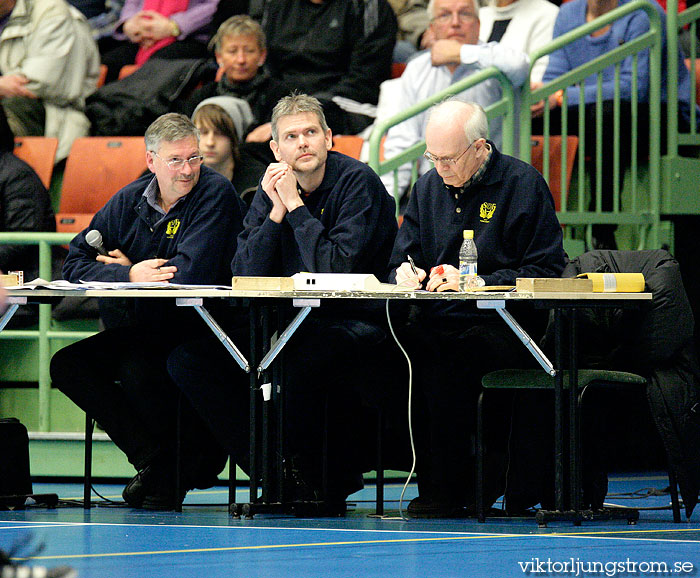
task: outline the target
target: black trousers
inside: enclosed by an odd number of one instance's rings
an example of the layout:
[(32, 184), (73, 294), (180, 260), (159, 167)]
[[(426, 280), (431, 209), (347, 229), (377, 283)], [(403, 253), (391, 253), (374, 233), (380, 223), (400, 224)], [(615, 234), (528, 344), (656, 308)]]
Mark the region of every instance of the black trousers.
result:
[[(412, 407), (414, 440), (417, 457), (416, 469), (420, 496), (434, 500), (467, 506), (474, 504), (475, 477), (475, 456), (473, 442), (476, 426), (476, 404), (481, 387), (481, 378), (490, 371), (503, 368), (530, 367), (535, 363), (521, 342), (501, 319), (493, 317), (459, 328), (442, 326), (439, 321), (410, 326), (403, 337), (414, 364), (414, 390)], [(486, 436), (487, 475), (490, 471), (487, 488), (493, 491), (493, 500), (502, 494), (504, 483), (506, 452), (512, 406), (511, 395), (490, 395), (485, 418)]]
[[(384, 330), (372, 323), (353, 319), (333, 320), (313, 317), (313, 312), (287, 343), (282, 354), (285, 394), (285, 458), (292, 457), (301, 468), (306, 482), (321, 490), (324, 434), (328, 432), (328, 497), (343, 499), (360, 487), (358, 480), (362, 471), (372, 469), (376, 434), (373, 428), (375, 420), (367, 417), (374, 414), (363, 402), (362, 388), (371, 388), (372, 372), (386, 337)], [(249, 465), (249, 376), (240, 369), (223, 346), (214, 339), (207, 338), (184, 344), (175, 349), (168, 359), (168, 369), (173, 379), (222, 445), (235, 456), (238, 463), (246, 472)], [(239, 326), (226, 329), (238, 347), (248, 354), (248, 327)]]
[[(182, 339), (181, 335), (169, 336), (163, 332), (134, 326), (107, 330), (59, 350), (52, 359), (50, 369), (53, 386), (59, 389), (100, 424), (137, 470), (141, 470), (157, 458), (171, 459), (174, 466), (178, 401), (179, 395), (166, 370), (166, 361), (170, 352)], [(181, 457), (186, 487), (211, 486), (215, 476), (222, 470), (226, 460), (226, 454), (186, 401), (181, 402)]]

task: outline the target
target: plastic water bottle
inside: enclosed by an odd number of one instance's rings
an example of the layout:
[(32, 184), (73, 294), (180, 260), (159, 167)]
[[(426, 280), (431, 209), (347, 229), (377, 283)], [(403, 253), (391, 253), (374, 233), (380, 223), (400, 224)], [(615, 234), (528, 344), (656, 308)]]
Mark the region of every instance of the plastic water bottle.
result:
[(473, 286), (477, 276), (477, 249), (473, 239), (474, 235), (474, 230), (463, 230), (463, 241), (459, 253), (459, 270), (460, 274), (459, 285), (460, 291), (464, 291)]

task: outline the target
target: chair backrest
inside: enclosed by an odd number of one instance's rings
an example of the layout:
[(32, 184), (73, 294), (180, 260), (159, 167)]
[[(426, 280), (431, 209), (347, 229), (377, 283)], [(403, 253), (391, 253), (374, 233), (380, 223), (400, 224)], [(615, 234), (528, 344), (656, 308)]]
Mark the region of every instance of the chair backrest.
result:
[(360, 159), (361, 152), (364, 141), (362, 137), (355, 135), (337, 135), (333, 137), (333, 145), (332, 150), (336, 151), (356, 159)]
[[(562, 140), (562, 136), (549, 136), (549, 175), (545, 175), (548, 181), (549, 187), (555, 202), (556, 211), (561, 211), (562, 190), (561, 185), (561, 162)], [(540, 173), (544, 174), (544, 136), (534, 135), (531, 138), (532, 149), (531, 152), (531, 163)], [(566, 156), (567, 160), (566, 173), (567, 195), (568, 193), (573, 167), (575, 161), (578, 144), (578, 136), (567, 136), (567, 145)]]
[(392, 62), (391, 73), (391, 77), (392, 79), (401, 77), (406, 67), (406, 63), (402, 63), (394, 62), (393, 64)]
[(15, 141), (14, 154), (33, 168), (46, 188), (49, 189), (53, 172), (56, 151), (58, 144), (58, 139), (54, 137), (48, 137), (38, 136), (30, 137), (15, 137)]
[(695, 98), (696, 104), (700, 104), (700, 59), (696, 59), (693, 65), (695, 70), (691, 70), (691, 64), (692, 64), (690, 59), (685, 59), (685, 63), (691, 74), (695, 76), (696, 81), (695, 88)]
[(100, 65), (98, 80), (97, 81), (96, 87), (99, 88), (104, 85), (106, 78), (108, 70), (107, 66), (103, 64)]
[(142, 137), (84, 137), (75, 140), (67, 160), (63, 179), (59, 213), (81, 213), (94, 214), (120, 189), (140, 176), (146, 169), (145, 143)]
[(55, 215), (56, 223), (56, 231), (60, 233), (79, 232), (87, 228), (89, 225), (94, 215), (93, 213), (58, 213)]
[(130, 75), (137, 70), (141, 66), (134, 64), (126, 65), (121, 67), (118, 75), (118, 79), (120, 80)]

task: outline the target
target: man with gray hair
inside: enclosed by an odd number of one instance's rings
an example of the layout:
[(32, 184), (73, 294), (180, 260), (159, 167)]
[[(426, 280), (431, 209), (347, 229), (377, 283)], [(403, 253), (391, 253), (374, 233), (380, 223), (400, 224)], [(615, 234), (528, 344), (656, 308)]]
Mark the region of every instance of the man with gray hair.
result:
[[(494, 42), (484, 43), (479, 41), (479, 0), (431, 0), (428, 7), (431, 23), (425, 34), (429, 36), (430, 48), (410, 61), (401, 77), (396, 106), (392, 107), (392, 114), (404, 111), (457, 82), (486, 68), (493, 66), (501, 70), (516, 89), (526, 81), (529, 63), (527, 55), (520, 51)], [(385, 142), (384, 153), (386, 159), (390, 159), (425, 139), (427, 113), (421, 113), (390, 129)], [(501, 99), (502, 91), (498, 80), (491, 78), (459, 94), (459, 100), (475, 102), (485, 107)], [(388, 190), (396, 196), (403, 196), (410, 182), (411, 164), (399, 168), (398, 189), (394, 191), (394, 173), (385, 174), (382, 179)], [(497, 146), (501, 146), (501, 122), (497, 119), (491, 124), (491, 137)], [(419, 175), (427, 172), (430, 167), (427, 161), (421, 161)]]
[[(202, 164), (198, 130), (186, 116), (171, 112), (155, 120), (145, 133), (146, 163), (150, 172), (118, 191), (92, 219), (89, 227), (72, 240), (62, 273), (68, 281), (144, 282), (219, 285), (230, 283), (229, 263), (236, 249), (236, 237), (242, 228), (242, 203), (228, 179)], [(175, 509), (182, 504), (185, 489), (211, 485), (227, 459), (203, 425), (197, 425), (196, 414), (184, 404), (181, 415), (183, 426), (183, 492), (176, 494), (175, 459), (177, 390), (167, 375), (166, 360), (171, 350), (184, 340), (208, 330), (194, 312), (163, 299), (136, 299), (129, 319), (96, 335), (66, 347), (55, 354), (50, 367), (53, 384), (96, 420), (139, 472), (122, 493), (130, 506), (154, 509)], [(95, 230), (101, 234), (101, 244), (94, 242)]]
[[(559, 277), (565, 264), (561, 228), (556, 217), (552, 196), (542, 176), (531, 165), (499, 152), (494, 143), (486, 138), (487, 122), (482, 108), (474, 103), (448, 101), (432, 108), (426, 130), (426, 157), (436, 166), (416, 182), (391, 256), (391, 278), (400, 286), (438, 292), (459, 290), (458, 256), (464, 230), (472, 230), (478, 253), (478, 274), (486, 285), (514, 285), (517, 277)], [(475, 404), (481, 377), (489, 371), (503, 367), (519, 367), (531, 360), (516, 336), (494, 313), (478, 311), (472, 303), (449, 300), (423, 303), (405, 334), (415, 363), (419, 401), (414, 408), (419, 496), (409, 506), (408, 513), (416, 517), (458, 517), (473, 513), (473, 465), (468, 447), (474, 428)], [(502, 486), (491, 484), (495, 499), (502, 494)]]
[[(232, 266), (234, 276), (290, 276), (299, 272), (326, 273), (367, 273), (383, 278), (397, 229), (393, 204), (377, 175), (366, 164), (331, 150), (332, 136), (318, 99), (297, 93), (282, 99), (273, 110), (271, 147), (277, 161), (268, 166), (249, 209)], [(351, 391), (367, 381), (377, 347), (387, 339), (380, 312), (366, 303), (342, 303), (321, 306), (302, 324), (284, 350), (287, 486), (286, 501), (323, 503), (318, 513), (343, 514), (346, 496), (362, 487), (360, 459), (374, 453), (360, 439), (365, 432), (362, 408), (357, 391)], [(231, 358), (210, 339), (206, 343), (178, 348), (168, 362), (170, 373), (225, 448), (245, 467), (250, 436), (245, 430), (247, 405), (239, 397), (247, 392), (248, 378), (237, 370)], [(327, 400), (329, 414), (324, 419), (330, 426), (327, 485), (324, 489), (322, 468), (324, 407)], [(220, 408), (237, 407), (236, 415)]]

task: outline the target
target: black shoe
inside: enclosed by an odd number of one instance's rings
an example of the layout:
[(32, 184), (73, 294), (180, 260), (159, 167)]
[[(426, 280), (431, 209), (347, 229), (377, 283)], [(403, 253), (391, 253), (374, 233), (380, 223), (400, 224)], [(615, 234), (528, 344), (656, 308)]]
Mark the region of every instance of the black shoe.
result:
[(411, 500), (407, 508), (407, 513), (409, 517), (426, 519), (447, 518), (467, 518), (475, 515), (475, 508), (453, 502), (436, 500), (419, 496)]
[(184, 500), (187, 490), (183, 488), (177, 496), (173, 476), (166, 473), (155, 464), (150, 464), (136, 474), (123, 490), (122, 495), (124, 501), (132, 507), (153, 510), (175, 510), (180, 508)]
[(144, 500), (147, 495), (152, 494), (156, 486), (158, 474), (152, 465), (148, 465), (136, 474), (126, 486), (122, 492), (122, 496), (125, 502), (131, 506), (137, 508), (141, 508)]
[(179, 510), (181, 507), (187, 492), (183, 488), (177, 496), (174, 487), (160, 487), (150, 494), (145, 496), (141, 506), (145, 510), (159, 510), (163, 511), (172, 510)]

